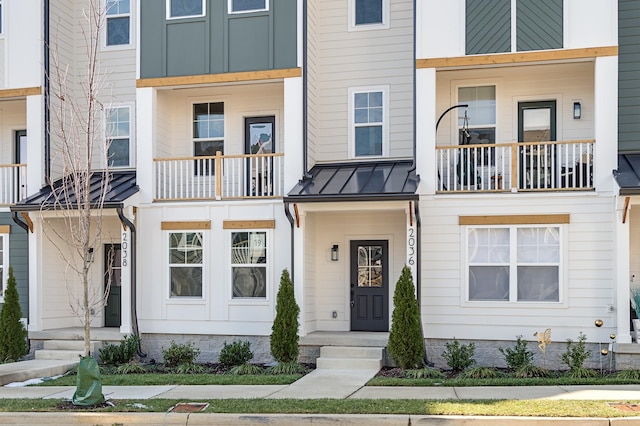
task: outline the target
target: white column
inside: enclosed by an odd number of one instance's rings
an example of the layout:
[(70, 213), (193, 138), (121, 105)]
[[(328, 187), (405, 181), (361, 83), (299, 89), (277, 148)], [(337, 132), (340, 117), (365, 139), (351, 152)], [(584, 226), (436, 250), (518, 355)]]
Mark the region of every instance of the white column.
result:
[(34, 232), (29, 231), (28, 235), (29, 271), (29, 324), (28, 331), (41, 331), (43, 326), (42, 320), (43, 316), (43, 304), (42, 295), (44, 294), (43, 287), (42, 247), (44, 236), (42, 229), (42, 220), (35, 214), (31, 213), (30, 216), (33, 223), (33, 228)]
[(26, 100), (27, 144), (27, 151), (26, 155), (27, 161), (27, 196), (38, 192), (44, 184), (44, 178), (43, 174), (44, 166), (44, 144), (43, 142), (45, 133), (43, 116), (44, 112), (44, 95), (35, 95), (33, 96), (27, 96)]
[(157, 90), (154, 88), (141, 88), (136, 90), (136, 153), (137, 183), (140, 189), (139, 194), (141, 203), (151, 203), (154, 196), (155, 177), (154, 173), (155, 169), (153, 161), (154, 153), (156, 142), (156, 122)]
[(304, 287), (305, 277), (304, 263), (305, 251), (305, 242), (304, 238), (305, 222), (305, 213), (301, 211), (299, 215), (300, 227), (297, 226), (295, 214), (293, 210), (293, 205), (290, 206), (294, 220), (294, 269), (295, 277), (292, 277), (294, 285), (294, 292), (296, 301), (300, 309), (299, 321), (300, 321), (299, 335), (304, 336), (307, 334), (306, 325), (308, 315), (305, 302), (305, 291)]
[[(131, 320), (132, 322), (131, 311), (132, 306), (131, 289), (131, 266), (132, 256), (135, 250), (132, 244), (131, 236), (132, 232), (128, 226), (126, 229), (120, 228), (121, 236), (121, 317), (120, 333), (131, 333), (132, 329)], [(124, 212), (125, 216), (132, 222), (135, 223), (132, 207), (128, 207)]]
[(629, 236), (630, 228), (629, 224), (630, 218), (630, 212), (627, 212), (625, 223), (622, 222), (624, 214), (625, 197), (617, 197), (617, 204), (614, 229), (615, 248), (615, 272), (614, 277), (616, 300), (616, 313), (615, 313), (617, 325), (616, 340), (619, 343), (631, 343), (630, 326), (630, 288), (629, 284), (630, 276), (630, 234)]
[(303, 133), (302, 126), (303, 114), (302, 95), (303, 91), (302, 84), (302, 77), (284, 79), (284, 114), (282, 134), (284, 142), (282, 150), (285, 154), (284, 161), (284, 189), (285, 195), (293, 187), (302, 176), (303, 170), (302, 171)]
[[(614, 180), (611, 171), (617, 168), (618, 90), (618, 59), (615, 55), (609, 57), (599, 57), (595, 59), (594, 86), (594, 134), (596, 142), (594, 160), (594, 184), (598, 192), (614, 191)], [(583, 111), (589, 109), (589, 105), (583, 105)]]
[(432, 68), (416, 70), (416, 160), (417, 172), (421, 177), (419, 193), (424, 194), (434, 194), (436, 189), (437, 175), (435, 155), (436, 139), (435, 127), (437, 118), (435, 109), (436, 105), (436, 70)]

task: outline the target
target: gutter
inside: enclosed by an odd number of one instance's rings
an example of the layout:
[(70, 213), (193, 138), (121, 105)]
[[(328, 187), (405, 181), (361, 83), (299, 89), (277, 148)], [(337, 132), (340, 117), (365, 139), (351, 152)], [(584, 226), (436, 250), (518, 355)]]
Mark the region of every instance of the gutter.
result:
[(50, 53), (50, 0), (44, 0), (44, 56), (43, 60), (44, 66), (44, 119), (45, 123), (44, 144), (44, 178), (46, 186), (51, 184), (51, 178), (50, 127)]
[(27, 232), (27, 235), (29, 232), (29, 228), (27, 224), (19, 218), (18, 213), (17, 211), (12, 211), (12, 218), (14, 222)]
[(295, 254), (294, 245), (294, 227), (295, 221), (289, 210), (289, 202), (285, 201), (283, 204), (285, 214), (290, 224), (291, 229), (290, 236), (290, 250), (291, 274), (290, 274), (292, 282), (296, 281), (295, 280), (294, 275), (294, 252)]
[(419, 200), (419, 195), (414, 193), (390, 194), (371, 193), (367, 195), (356, 194), (344, 196), (336, 195), (330, 195), (322, 196), (324, 195), (306, 196), (287, 196), (286, 199), (287, 199), (286, 203), (294, 202), (294, 203), (317, 202), (355, 202), (378, 201), (415, 201)]
[(131, 284), (131, 316), (133, 333), (138, 339), (137, 355), (142, 358), (146, 358), (147, 354), (142, 352), (141, 346), (141, 342), (138, 325), (137, 310), (137, 301), (136, 296), (137, 292), (136, 285), (136, 269), (137, 249), (136, 251), (137, 243), (137, 233), (135, 225), (123, 214), (122, 203), (116, 210), (121, 222), (131, 230), (131, 264), (130, 268), (131, 274), (130, 280)]
[(417, 120), (416, 114), (417, 104), (417, 91), (416, 87), (417, 81), (417, 71), (416, 67), (417, 55), (417, 19), (416, 14), (417, 4), (417, 0), (413, 0), (413, 5), (413, 74), (413, 147), (413, 160), (411, 168), (407, 171), (410, 173), (416, 170), (417, 158), (417, 136), (416, 138), (417, 126), (416, 122)]
[(302, 12), (303, 16), (303, 21), (302, 25), (303, 37), (302, 41), (303, 43), (303, 56), (302, 61), (303, 71), (302, 75), (303, 81), (303, 112), (302, 110), (303, 118), (302, 122), (303, 140), (303, 175), (301, 181), (309, 180), (312, 176), (309, 174), (308, 159), (308, 80), (308, 60), (307, 47), (308, 43), (307, 30), (308, 26), (307, 11), (307, 0), (303, 0), (303, 8)]

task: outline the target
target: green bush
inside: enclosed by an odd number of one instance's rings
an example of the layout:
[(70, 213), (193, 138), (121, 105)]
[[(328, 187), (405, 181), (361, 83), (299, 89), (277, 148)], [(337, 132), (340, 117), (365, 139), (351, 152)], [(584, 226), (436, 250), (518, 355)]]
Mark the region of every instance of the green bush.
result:
[(579, 372), (584, 369), (583, 364), (591, 355), (591, 351), (587, 350), (585, 344), (587, 337), (581, 332), (580, 332), (576, 343), (571, 339), (567, 339), (567, 344), (566, 351), (561, 356), (562, 361), (569, 367), (569, 372), (573, 374), (579, 374)]
[(618, 372), (617, 372), (616, 376), (617, 378), (625, 380), (640, 381), (640, 370), (622, 370)]
[(550, 377), (551, 373), (546, 368), (538, 367), (532, 364), (528, 364), (521, 367), (515, 371), (514, 376), (517, 378), (535, 378), (539, 377), (541, 378)]
[(0, 362), (10, 362), (17, 361), (27, 353), (27, 345), (26, 343), (27, 333), (21, 320), (22, 312), (20, 307), (16, 281), (13, 273), (13, 269), (10, 265), (6, 291), (4, 294), (4, 304), (0, 313)]
[(503, 377), (504, 375), (498, 371), (492, 368), (486, 367), (475, 367), (467, 369), (461, 372), (458, 377), (464, 379), (493, 379)]
[(417, 368), (423, 364), (423, 359), (425, 351), (424, 346), (424, 341), (421, 328), (419, 310), (414, 287), (413, 280), (410, 268), (405, 265), (396, 286), (393, 300), (394, 304), (394, 308), (392, 316), (392, 325), (387, 346), (389, 353), (397, 365), (402, 369)]
[(533, 352), (528, 349), (527, 344), (527, 340), (526, 342), (520, 334), (517, 338), (514, 348), (499, 348), (499, 350), (504, 356), (508, 367), (513, 370), (518, 370), (531, 364), (534, 356)]
[(299, 351), (298, 340), (299, 342), (298, 330), (299, 326), (298, 317), (300, 310), (295, 300), (294, 293), (294, 288), (287, 270), (282, 271), (280, 286), (277, 296), (276, 314), (272, 328), (272, 333), (270, 337), (270, 341), (271, 353), (275, 360), (281, 363), (288, 363), (297, 361)]
[(444, 379), (445, 375), (439, 370), (435, 368), (429, 367), (425, 367), (418, 369), (409, 369), (404, 371), (403, 374), (404, 377), (410, 379)]
[(476, 363), (473, 358), (475, 350), (475, 344), (472, 342), (466, 345), (460, 343), (454, 338), (454, 342), (445, 344), (446, 349), (442, 354), (448, 365), (454, 372), (462, 371)]
[(170, 347), (162, 350), (163, 358), (165, 365), (170, 368), (185, 364), (194, 364), (196, 358), (200, 355), (200, 350), (194, 346), (193, 342), (189, 342), (185, 344), (178, 344), (172, 341)]
[(203, 374), (207, 373), (208, 369), (203, 365), (196, 364), (192, 362), (190, 363), (186, 363), (178, 365), (177, 367), (171, 368), (171, 371), (176, 374)]
[(277, 375), (290, 375), (305, 374), (309, 371), (306, 367), (299, 363), (295, 361), (287, 363), (279, 363), (275, 365), (270, 367), (266, 369), (266, 374)]
[(116, 373), (121, 375), (134, 374), (144, 374), (148, 372), (143, 365), (139, 363), (135, 362), (130, 362), (132, 363), (127, 363), (119, 365), (116, 369)]
[(259, 375), (264, 373), (264, 369), (260, 366), (253, 364), (246, 363), (237, 365), (229, 370), (228, 374), (235, 375)]
[(235, 341), (229, 345), (225, 342), (219, 356), (219, 362), (226, 366), (239, 366), (248, 363), (254, 356), (250, 348), (250, 341)]
[(120, 365), (128, 363), (134, 359), (138, 346), (139, 338), (135, 335), (130, 335), (122, 339), (119, 344), (106, 344), (103, 348), (99, 350), (99, 355), (102, 363), (108, 365)]

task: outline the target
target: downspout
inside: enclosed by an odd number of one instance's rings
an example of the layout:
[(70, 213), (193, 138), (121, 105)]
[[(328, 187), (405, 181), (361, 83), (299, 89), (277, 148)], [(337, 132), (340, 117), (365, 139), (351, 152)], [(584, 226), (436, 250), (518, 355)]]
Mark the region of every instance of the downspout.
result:
[(51, 185), (51, 179), (50, 130), (50, 43), (50, 0), (44, 0), (44, 59), (44, 117), (45, 124), (44, 143), (44, 179), (46, 185)]
[(122, 206), (116, 208), (118, 216), (123, 224), (129, 228), (131, 232), (131, 275), (130, 279), (131, 283), (131, 316), (133, 333), (138, 339), (137, 355), (142, 358), (146, 358), (147, 354), (142, 352), (141, 346), (141, 342), (138, 325), (137, 310), (137, 303), (136, 296), (137, 292), (136, 287), (136, 270), (137, 248), (136, 238), (137, 234), (135, 226), (124, 214), (123, 211)]
[[(419, 205), (419, 200), (414, 202), (414, 207), (416, 222), (416, 245), (418, 248), (416, 255), (416, 261), (417, 265), (416, 272), (416, 293), (418, 309), (420, 321), (421, 332), (424, 340), (424, 331), (422, 318), (421, 291), (421, 219)], [(423, 364), (426, 365), (434, 365), (428, 361), (426, 350), (426, 347), (423, 343)]]
[(294, 252), (295, 254), (294, 247), (294, 227), (295, 221), (289, 210), (289, 202), (284, 202), (284, 208), (285, 214), (289, 222), (291, 227), (290, 238), (290, 249), (291, 275), (291, 279), (294, 283)]
[(303, 73), (302, 71), (303, 85), (303, 112), (302, 126), (303, 136), (303, 171), (302, 182), (312, 178), (308, 171), (308, 110), (308, 75), (307, 66), (308, 62), (307, 47), (308, 43), (307, 30), (307, 0), (303, 0), (303, 25), (302, 29), (303, 33), (302, 41), (303, 45), (302, 58)]
[(27, 235), (29, 232), (29, 228), (27, 224), (18, 217), (18, 212), (16, 211), (12, 211), (12, 218), (14, 222), (27, 232)]
[(417, 93), (416, 87), (417, 81), (417, 71), (416, 67), (417, 57), (417, 37), (416, 33), (417, 27), (417, 18), (416, 16), (417, 0), (414, 0), (413, 5), (413, 77), (413, 110), (414, 114), (413, 121), (413, 160), (411, 168), (407, 171), (410, 173), (416, 170), (417, 158), (417, 136), (416, 138), (417, 126), (416, 122), (417, 120), (416, 114), (417, 104), (417, 99), (416, 101)]

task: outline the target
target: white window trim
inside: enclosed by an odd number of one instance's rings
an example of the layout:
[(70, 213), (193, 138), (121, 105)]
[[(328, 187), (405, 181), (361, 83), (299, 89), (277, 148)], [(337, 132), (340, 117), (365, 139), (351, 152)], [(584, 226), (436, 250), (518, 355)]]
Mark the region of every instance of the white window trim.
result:
[(269, 0), (265, 0), (265, 8), (261, 9), (255, 9), (240, 11), (233, 11), (232, 8), (233, 4), (233, 0), (228, 0), (228, 6), (227, 10), (229, 15), (242, 14), (260, 12), (269, 11)]
[[(199, 97), (201, 98), (188, 98), (188, 117), (187, 136), (190, 143), (189, 151), (185, 154), (190, 157), (196, 157), (195, 152), (195, 142), (217, 141), (222, 140), (226, 145), (228, 131), (227, 126), (229, 119), (227, 115), (228, 107), (227, 99), (221, 98)], [(195, 104), (201, 104), (203, 103), (223, 103), (225, 112), (224, 119), (223, 136), (220, 138), (195, 138), (193, 132), (194, 117), (193, 110)], [(194, 176), (195, 179), (215, 175), (214, 173), (210, 175), (202, 175)]]
[[(164, 242), (164, 247), (166, 263), (165, 269), (167, 276), (165, 280), (166, 285), (165, 290), (166, 298), (165, 302), (168, 304), (194, 304), (199, 305), (205, 303), (207, 300), (207, 261), (208, 251), (206, 245), (207, 244), (208, 232), (202, 229), (196, 230), (181, 230), (171, 230), (165, 231)], [(178, 233), (201, 233), (203, 242), (202, 247), (202, 296), (199, 297), (195, 296), (171, 296), (171, 271), (170, 252), (169, 248), (170, 244), (170, 235)]]
[(355, 0), (349, 0), (348, 7), (348, 32), (357, 31), (364, 31), (375, 30), (390, 29), (390, 9), (389, 0), (382, 0), (382, 23), (357, 25), (355, 23), (356, 16), (355, 9)]
[(2, 250), (2, 274), (0, 274), (2, 281), (0, 284), (0, 288), (2, 288), (2, 296), (0, 296), (0, 303), (4, 303), (4, 295), (7, 289), (7, 285), (9, 264), (9, 243), (10, 233), (6, 233), (0, 234), (2, 238), (2, 247), (0, 247)]
[[(389, 85), (381, 86), (352, 87), (348, 89), (348, 122), (349, 128), (348, 143), (349, 155), (350, 159), (359, 159), (363, 160), (370, 159), (385, 158), (389, 156), (389, 98)], [(383, 100), (382, 138), (382, 154), (379, 156), (356, 156), (355, 135), (356, 124), (354, 118), (354, 98), (357, 93), (382, 92)]]
[(5, 20), (6, 10), (6, 5), (4, 1), (5, 0), (0, 0), (0, 39), (5, 37), (6, 31)]
[[(272, 278), (272, 266), (274, 261), (273, 250), (274, 252), (273, 235), (272, 229), (254, 229), (229, 229), (225, 237), (227, 255), (224, 257), (227, 259), (229, 279), (226, 286), (228, 294), (228, 305), (238, 306), (247, 305), (255, 306), (258, 305), (270, 305), (272, 297), (274, 281)], [(234, 264), (232, 263), (231, 254), (232, 232), (265, 232), (266, 238), (267, 261), (265, 266), (266, 270), (265, 274), (266, 278), (265, 298), (233, 298), (233, 270)]]
[[(538, 309), (555, 309), (568, 307), (568, 296), (567, 279), (568, 267), (566, 263), (568, 247), (566, 225), (562, 224), (519, 224), (514, 225), (477, 225), (461, 226), (461, 275), (462, 279), (461, 306), (466, 307), (509, 308), (525, 309), (529, 308)], [(468, 241), (470, 229), (505, 228), (511, 229), (510, 236), (510, 249), (514, 240), (517, 240), (516, 236), (517, 232), (512, 231), (521, 228), (537, 228), (543, 228), (554, 227), (559, 228), (560, 235), (559, 238), (560, 244), (558, 301), (517, 301), (517, 286), (515, 282), (510, 279), (509, 288), (510, 300), (506, 301), (471, 301), (469, 298), (469, 274)], [(517, 262), (514, 263), (515, 254), (511, 249), (511, 259), (509, 264), (510, 268), (517, 267)]]
[[(462, 102), (458, 99), (459, 88), (489, 86), (495, 86), (495, 95), (496, 99), (495, 110), (496, 115), (495, 130), (495, 143), (500, 143), (504, 141), (499, 131), (501, 123), (500, 112), (501, 80), (491, 79), (477, 79), (473, 80), (455, 80), (451, 81), (451, 95), (456, 106)], [(458, 120), (459, 116), (464, 114), (464, 108), (460, 108), (456, 111), (451, 111), (454, 115), (450, 121), (451, 125), (451, 145), (455, 146), (459, 145), (459, 141), (458, 130), (460, 129)], [(516, 134), (507, 140), (507, 143), (517, 139), (517, 123), (516, 124)], [(517, 115), (515, 121), (517, 122)]]
[(166, 0), (166, 20), (170, 20), (188, 19), (202, 17), (206, 16), (206, 2), (205, 0), (201, 0), (202, 2), (202, 14), (196, 15), (191, 15), (172, 17), (171, 14), (171, 1), (173, 0)]
[(110, 137), (106, 133), (107, 112), (112, 109), (123, 108), (127, 108), (129, 111), (129, 166), (108, 166), (108, 149), (105, 153), (105, 156), (107, 163), (105, 168), (118, 169), (136, 168), (135, 147), (135, 111), (133, 103), (125, 103), (123, 104), (115, 104), (105, 108), (103, 118), (104, 122), (103, 131), (104, 132), (103, 139), (105, 141)]
[[(128, 14), (109, 15), (105, 15), (105, 22), (104, 29), (102, 32), (102, 50), (108, 51), (113, 50), (126, 50), (130, 49), (135, 48), (135, 38), (136, 32), (134, 31), (135, 13), (136, 7), (135, 0), (130, 0), (130, 10)], [(107, 21), (109, 18), (120, 17), (129, 16), (129, 44), (113, 45), (107, 45), (107, 29), (108, 28)], [(104, 1), (105, 9), (106, 7), (106, 0)]]

